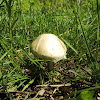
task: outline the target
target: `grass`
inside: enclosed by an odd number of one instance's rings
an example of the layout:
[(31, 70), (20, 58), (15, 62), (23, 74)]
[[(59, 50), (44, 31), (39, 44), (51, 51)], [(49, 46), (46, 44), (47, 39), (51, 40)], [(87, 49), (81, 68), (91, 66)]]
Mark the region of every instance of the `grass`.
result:
[[(9, 91), (20, 91), (19, 95), (27, 90), (27, 95), (24, 95), (23, 99), (33, 98), (34, 99), (39, 98), (38, 93), (32, 97), (31, 96), (29, 91), (37, 84), (42, 84), (40, 85), (47, 84), (64, 83), (69, 82), (77, 86), (74, 86), (69, 87), (74, 91), (68, 95), (64, 95), (65, 99), (71, 97), (72, 97), (76, 100), (78, 98), (77, 93), (80, 94), (79, 96), (83, 97), (83, 91), (87, 91), (89, 94), (92, 89), (93, 93), (91, 96), (95, 95), (96, 98), (98, 91), (99, 93), (100, 77), (100, 62), (99, 57), (100, 59), (100, 52), (99, 54), (100, 49), (99, 44), (100, 46), (99, 27), (100, 23), (99, 20), (100, 14), (99, 7), (100, 9), (100, 4), (99, 0), (95, 1), (91, 0), (87, 0), (85, 1), (79, 0), (80, 2), (76, 1), (68, 0), (51, 1), (44, 1), (36, 0), (38, 1), (32, 0), (20, 0), (16, 1), (12, 0), (3, 0), (0, 4), (0, 15), (1, 13), (0, 22), (0, 59), (0, 93), (5, 93), (7, 97), (11, 100), (16, 97)], [(65, 44), (67, 48), (67, 54), (66, 57), (68, 58), (57, 63), (54, 67), (55, 67), (54, 71), (48, 72), (46, 68), (46, 61), (35, 58), (30, 55), (31, 51), (30, 46), (33, 40), (35, 40), (39, 35), (45, 33), (52, 33), (58, 36)], [(78, 85), (77, 87), (79, 81), (83, 82), (84, 87)], [(78, 87), (85, 88), (86, 90), (78, 88)], [(87, 84), (85, 83), (90, 82)], [(62, 72), (61, 69), (59, 69), (62, 68)], [(87, 88), (90, 87), (90, 89)]]

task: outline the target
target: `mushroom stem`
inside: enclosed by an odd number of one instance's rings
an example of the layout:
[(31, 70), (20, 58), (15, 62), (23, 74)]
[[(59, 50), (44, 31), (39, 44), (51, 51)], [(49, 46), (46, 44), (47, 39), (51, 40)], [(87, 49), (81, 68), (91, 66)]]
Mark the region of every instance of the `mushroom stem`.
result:
[(49, 71), (53, 70), (53, 68), (54, 62), (48, 61), (48, 69)]

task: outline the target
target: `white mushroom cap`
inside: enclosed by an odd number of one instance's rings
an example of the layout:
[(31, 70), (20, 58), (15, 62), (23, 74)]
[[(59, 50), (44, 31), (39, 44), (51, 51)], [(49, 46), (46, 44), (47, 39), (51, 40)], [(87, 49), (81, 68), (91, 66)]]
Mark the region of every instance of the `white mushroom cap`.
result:
[(66, 53), (67, 49), (65, 45), (58, 37), (53, 34), (41, 34), (43, 35), (39, 35), (35, 41), (33, 41), (31, 46), (32, 48), (32, 53), (36, 55), (41, 58), (48, 60), (50, 60), (54, 62), (56, 62), (64, 58), (66, 58)]

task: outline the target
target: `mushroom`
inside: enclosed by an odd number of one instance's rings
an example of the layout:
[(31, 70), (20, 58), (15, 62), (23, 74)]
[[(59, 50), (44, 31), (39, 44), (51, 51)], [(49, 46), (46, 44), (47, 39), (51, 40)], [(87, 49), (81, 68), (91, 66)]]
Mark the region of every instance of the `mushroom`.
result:
[(60, 60), (64, 58), (66, 58), (66, 53), (67, 49), (65, 45), (56, 35), (48, 33), (49, 34), (42, 34), (38, 36), (36, 40), (33, 41), (31, 46), (32, 52), (33, 54), (43, 59), (49, 60), (48, 65), (48, 69), (50, 72), (53, 68), (53, 62), (58, 62)]

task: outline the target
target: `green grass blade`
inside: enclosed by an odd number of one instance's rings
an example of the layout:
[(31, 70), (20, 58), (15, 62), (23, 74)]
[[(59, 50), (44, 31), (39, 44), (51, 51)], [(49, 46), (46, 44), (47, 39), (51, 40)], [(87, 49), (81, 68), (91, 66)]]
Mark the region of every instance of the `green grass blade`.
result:
[(80, 74), (73, 70), (69, 70), (68, 72), (71, 72), (75, 74), (81, 78), (86, 78), (84, 76)]
[(2, 73), (0, 68), (0, 80), (2, 77)]
[(22, 57), (14, 50), (16, 49), (13, 49), (14, 52), (19, 59), (20, 59), (21, 63), (25, 64), (26, 63)]
[(8, 51), (4, 53), (5, 54), (1, 56), (0, 61), (7, 55), (10, 50), (8, 50)]
[(76, 49), (72, 47), (73, 46), (69, 44), (71, 43), (69, 43), (64, 39), (61, 37), (61, 39), (73, 50), (77, 55), (78, 53)]
[(23, 53), (27, 56), (30, 60), (31, 61), (36, 65), (37, 65), (36, 61), (34, 59), (22, 48)]
[(83, 27), (81, 23), (81, 21), (79, 15), (77, 16), (79, 17), (77, 17), (80, 24), (83, 36), (85, 44), (87, 48), (87, 50), (89, 54), (89, 58), (93, 66), (93, 68), (96, 72), (96, 65), (93, 63), (96, 62), (92, 60), (95, 60), (92, 55), (90, 50), (88, 44), (85, 34)]
[(26, 85), (25, 86), (22, 90), (22, 92), (31, 85), (34, 81), (34, 79), (33, 79)]
[(99, 53), (98, 49), (100, 44), (99, 45), (100, 37), (100, 0), (96, 0), (97, 2), (97, 17), (98, 15), (97, 20), (97, 25), (98, 23), (97, 30), (97, 42), (96, 55), (96, 61), (98, 58), (98, 51)]
[(29, 92), (28, 92), (24, 99), (25, 100), (27, 100), (29, 95)]

